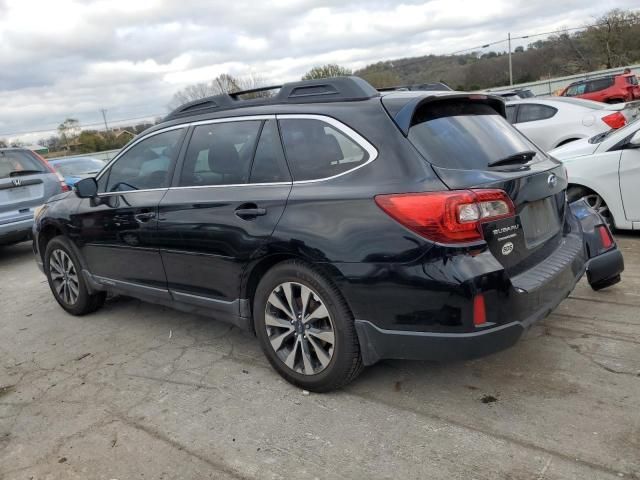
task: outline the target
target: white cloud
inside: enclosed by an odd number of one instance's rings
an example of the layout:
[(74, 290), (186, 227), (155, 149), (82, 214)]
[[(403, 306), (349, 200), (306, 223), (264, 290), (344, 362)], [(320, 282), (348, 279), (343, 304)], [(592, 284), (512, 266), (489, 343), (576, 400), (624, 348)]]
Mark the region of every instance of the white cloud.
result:
[(447, 53), (505, 38), (508, 31), (520, 35), (582, 25), (612, 8), (636, 8), (637, 0), (605, 0), (595, 4), (585, 4), (584, 0), (553, 2), (549, 0), (457, 0), (406, 0), (398, 2), (391, 0), (274, 0), (270, 2), (205, 0), (0, 0), (0, 137), (16, 136), (7, 134), (52, 128), (67, 117), (75, 117), (85, 124), (100, 122), (100, 108), (107, 108), (111, 119), (164, 113), (174, 92), (190, 83), (209, 80), (223, 72), (238, 75), (257, 73), (271, 83), (297, 79), (312, 66), (330, 62), (356, 68), (381, 60), (433, 53)]

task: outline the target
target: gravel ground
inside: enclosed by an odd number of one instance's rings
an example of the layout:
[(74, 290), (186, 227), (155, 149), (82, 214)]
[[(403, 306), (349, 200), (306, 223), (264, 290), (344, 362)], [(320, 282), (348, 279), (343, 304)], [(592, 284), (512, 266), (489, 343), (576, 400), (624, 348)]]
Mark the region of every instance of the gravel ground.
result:
[(42, 274), (36, 268), (28, 243), (0, 249), (0, 479), (293, 479), (336, 478), (397, 479), (640, 479), (640, 236), (619, 235), (627, 267), (622, 284), (595, 294), (584, 281), (549, 319), (535, 326), (516, 347), (483, 359), (450, 364), (386, 361), (368, 369), (351, 385), (338, 393), (307, 395), (280, 379), (264, 359), (254, 336), (219, 322), (122, 297), (111, 298), (103, 310), (82, 319), (68, 315), (55, 303)]

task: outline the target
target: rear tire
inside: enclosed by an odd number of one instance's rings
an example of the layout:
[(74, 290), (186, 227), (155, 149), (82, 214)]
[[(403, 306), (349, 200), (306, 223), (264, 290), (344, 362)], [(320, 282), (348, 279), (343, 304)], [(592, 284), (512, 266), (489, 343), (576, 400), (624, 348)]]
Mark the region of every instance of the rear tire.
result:
[(262, 350), (273, 367), (286, 381), (309, 391), (324, 392), (340, 388), (355, 379), (363, 368), (359, 345), (352, 315), (344, 299), (337, 288), (316, 270), (299, 261), (293, 260), (279, 263), (266, 273), (257, 288), (253, 305), (253, 315), (255, 328)]
[(82, 272), (82, 266), (69, 240), (62, 236), (58, 236), (49, 241), (46, 247), (44, 257), (44, 270), (48, 280), (49, 286), (56, 300), (62, 308), (73, 315), (81, 316), (95, 311), (102, 307), (106, 298), (106, 292), (90, 293)]

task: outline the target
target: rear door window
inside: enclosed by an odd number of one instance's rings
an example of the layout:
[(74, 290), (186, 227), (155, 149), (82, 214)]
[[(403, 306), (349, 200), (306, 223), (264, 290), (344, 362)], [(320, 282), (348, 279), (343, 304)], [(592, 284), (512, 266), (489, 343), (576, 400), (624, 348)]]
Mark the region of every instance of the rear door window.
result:
[(257, 147), (250, 175), (249, 183), (264, 183), (287, 182), (291, 180), (290, 174), (285, 159), (277, 124), (275, 120), (268, 120), (263, 127)]
[(248, 182), (250, 168), (262, 122), (257, 120), (207, 124), (195, 127), (185, 157), (179, 184), (181, 186), (199, 186), (244, 184)]
[(601, 78), (603, 79), (592, 80), (587, 83), (586, 93), (590, 93), (600, 91), (610, 87), (613, 83), (613, 78)]
[(553, 117), (556, 113), (557, 109), (546, 105), (534, 104), (520, 104), (517, 117), (517, 123), (521, 123), (542, 120)]
[(301, 181), (328, 178), (348, 171), (367, 162), (369, 158), (368, 152), (354, 140), (328, 123), (317, 119), (292, 119), (279, 119), (282, 138), (288, 163), (295, 181)]
[(427, 104), (415, 113), (408, 137), (411, 142), (424, 157), (428, 161), (436, 166), (453, 169), (487, 169), (490, 163), (526, 151), (540, 151), (491, 107), (483, 103), (464, 100), (451, 100)]
[(24, 175), (29, 174), (48, 173), (44, 165), (32, 154), (25, 150), (0, 150), (0, 179)]

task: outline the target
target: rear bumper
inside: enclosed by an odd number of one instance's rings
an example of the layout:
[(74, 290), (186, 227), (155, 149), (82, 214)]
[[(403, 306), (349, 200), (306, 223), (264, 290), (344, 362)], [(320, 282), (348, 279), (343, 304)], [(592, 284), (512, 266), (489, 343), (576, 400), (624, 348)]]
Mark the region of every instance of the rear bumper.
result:
[(383, 329), (366, 320), (356, 320), (355, 324), (365, 365), (371, 365), (382, 359), (426, 360), (439, 361), (465, 360), (484, 356), (507, 348), (515, 344), (525, 331), (536, 322), (546, 317), (568, 296), (584, 273), (584, 269), (580, 269), (577, 274), (573, 273), (576, 263), (584, 265), (584, 260), (578, 257), (575, 262), (570, 263), (543, 287), (530, 292), (512, 287), (500, 305), (487, 306), (499, 310), (501, 316), (506, 315), (519, 319), (491, 327), (485, 327), (478, 331), (457, 333), (425, 332)]
[[(603, 221), (596, 213), (579, 205), (572, 205), (573, 216), (568, 217), (569, 232), (555, 252), (539, 265), (510, 278), (488, 251), (473, 255), (462, 254), (423, 262), (421, 271), (414, 265), (378, 266), (377, 274), (384, 281), (376, 288), (369, 282), (361, 286), (356, 282), (358, 266), (340, 266), (341, 272), (348, 273), (342, 287), (356, 319), (355, 323), (364, 363), (368, 366), (384, 358), (444, 361), (471, 359), (502, 350), (514, 344), (531, 325), (549, 315), (571, 292), (586, 271), (590, 285), (596, 290), (617, 283), (624, 267), (622, 255), (615, 247), (603, 253), (600, 237), (596, 229)], [(475, 326), (473, 319), (473, 298), (482, 293), (486, 307), (486, 323)]]
[(34, 221), (33, 218), (30, 218), (0, 225), (0, 245), (14, 243), (26, 240), (30, 238)]

